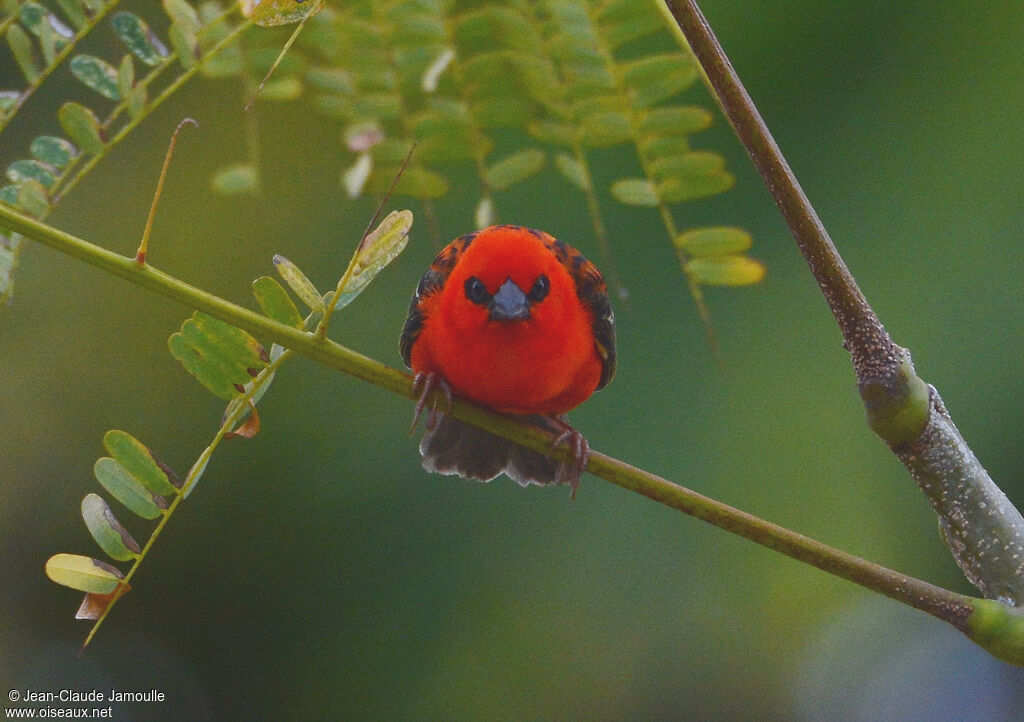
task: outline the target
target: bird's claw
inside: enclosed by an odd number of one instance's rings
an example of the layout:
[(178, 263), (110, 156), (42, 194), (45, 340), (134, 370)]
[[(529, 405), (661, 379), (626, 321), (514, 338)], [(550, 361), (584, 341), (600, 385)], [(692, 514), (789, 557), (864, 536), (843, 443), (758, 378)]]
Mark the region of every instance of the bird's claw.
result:
[(556, 482), (561, 484), (568, 483), (571, 487), (571, 498), (575, 498), (582, 474), (588, 464), (590, 453), (589, 443), (583, 435), (562, 418), (554, 417), (549, 419), (560, 433), (551, 446), (551, 452), (561, 446), (567, 446), (571, 452), (571, 463), (560, 462), (556, 477)]
[(427, 408), (428, 399), (434, 390), (440, 390), (444, 395), (447, 405), (447, 410), (450, 411), (453, 401), (451, 389), (445, 380), (436, 373), (416, 373), (413, 382), (412, 392), (415, 396), (417, 391), (422, 388), (415, 407), (413, 420), (408, 433), (413, 433), (425, 408), (428, 412), (424, 423), (428, 431), (434, 429), (437, 423), (438, 408), (436, 400)]

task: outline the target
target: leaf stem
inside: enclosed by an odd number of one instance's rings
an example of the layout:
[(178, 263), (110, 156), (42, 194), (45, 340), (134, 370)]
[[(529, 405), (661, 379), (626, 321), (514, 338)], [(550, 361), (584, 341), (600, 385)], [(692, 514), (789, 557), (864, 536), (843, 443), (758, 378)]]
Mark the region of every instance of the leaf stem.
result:
[(167, 150), (147, 219), (141, 241), (136, 253), (135, 260), (137, 264), (145, 264), (148, 251), (148, 243), (160, 197), (161, 197), (164, 184), (178, 136), (183, 127), (189, 124), (198, 128), (198, 122), (188, 117), (180, 121), (173, 134)]

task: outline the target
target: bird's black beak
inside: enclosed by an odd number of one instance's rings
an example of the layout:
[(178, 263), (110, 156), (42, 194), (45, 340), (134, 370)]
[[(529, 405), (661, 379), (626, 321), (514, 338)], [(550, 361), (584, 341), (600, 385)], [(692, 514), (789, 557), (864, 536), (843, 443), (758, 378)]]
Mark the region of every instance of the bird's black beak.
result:
[(490, 320), (499, 321), (515, 321), (528, 319), (530, 315), (529, 303), (525, 293), (509, 278), (503, 283), (492, 297), (488, 306)]

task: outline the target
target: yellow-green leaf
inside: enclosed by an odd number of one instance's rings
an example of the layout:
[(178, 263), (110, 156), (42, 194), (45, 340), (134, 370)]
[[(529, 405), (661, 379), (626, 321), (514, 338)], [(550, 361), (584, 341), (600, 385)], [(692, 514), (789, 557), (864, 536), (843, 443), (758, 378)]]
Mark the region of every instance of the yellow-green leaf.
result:
[(335, 302), (334, 309), (342, 308), (352, 302), (384, 267), (390, 263), (406, 246), (414, 215), (409, 210), (391, 211), (378, 226), (362, 240), (351, 262), (351, 270)]
[(303, 91), (303, 86), (300, 80), (294, 76), (286, 76), (272, 79), (265, 83), (260, 93), (260, 99), (271, 101), (285, 101), (294, 100), (300, 97)]
[(649, 110), (642, 117), (639, 124), (639, 130), (642, 135), (663, 136), (689, 135), (707, 128), (711, 125), (713, 118), (712, 114), (706, 109), (694, 106), (677, 106)]
[(221, 168), (211, 179), (211, 187), (215, 192), (225, 195), (232, 195), (257, 192), (259, 187), (259, 180), (258, 171), (253, 165), (246, 163), (241, 163)]
[(118, 91), (121, 98), (127, 98), (131, 92), (135, 82), (134, 62), (131, 55), (125, 55), (118, 69)]
[(731, 188), (736, 180), (728, 171), (721, 170), (709, 174), (689, 176), (671, 177), (658, 184), (657, 193), (662, 200), (667, 203), (676, 203), (711, 196), (725, 191)]
[(278, 273), (296, 295), (313, 311), (321, 312), (325, 309), (323, 296), (303, 272), (293, 263), (282, 255), (274, 255), (273, 262)]
[(252, 285), (252, 292), (264, 314), (280, 323), (297, 328), (303, 328), (303, 319), (295, 304), (281, 285), (273, 277), (263, 276), (254, 281)]
[(50, 201), (46, 188), (37, 180), (33, 178), (27, 178), (18, 185), (17, 205), (28, 214), (38, 218), (43, 216), (49, 208)]
[(488, 168), (485, 174), (485, 179), (490, 188), (496, 190), (504, 190), (533, 176), (542, 169), (546, 161), (546, 156), (542, 151), (535, 149), (525, 149), (506, 156)]
[(81, 3), (77, 0), (57, 0), (57, 4), (61, 9), (65, 17), (67, 17), (76, 29), (81, 29), (88, 24), (88, 19)]
[(765, 272), (763, 264), (746, 256), (732, 255), (724, 256), (694, 258), (686, 262), (684, 266), (684, 271), (701, 285), (732, 286), (742, 286), (754, 284), (763, 279)]
[(650, 107), (673, 96), (692, 85), (698, 78), (697, 70), (685, 56), (677, 53), (668, 53), (646, 57), (628, 64), (623, 74), (623, 80), (630, 88), (634, 103), (642, 107)]
[(61, 553), (52, 556), (47, 560), (45, 568), (46, 574), (52, 581), (71, 588), (89, 593), (108, 594), (114, 591), (122, 582), (124, 575), (118, 569), (104, 562), (88, 557), (72, 554)]
[(199, 48), (196, 31), (181, 23), (175, 22), (168, 31), (168, 35), (179, 62), (184, 69), (190, 69), (197, 63)]
[(591, 185), (590, 177), (586, 167), (574, 158), (564, 153), (558, 153), (555, 157), (555, 165), (557, 169), (567, 180), (580, 189), (584, 191), (588, 190)]
[(165, 12), (171, 19), (173, 23), (182, 25), (184, 27), (190, 29), (194, 32), (203, 27), (197, 12), (187, 0), (163, 0), (163, 4)]
[(652, 183), (648, 180), (635, 178), (617, 180), (611, 187), (611, 194), (618, 201), (627, 205), (650, 207), (658, 206), (659, 201), (658, 196)]
[(319, 0), (241, 0), (242, 11), (244, 16), (251, 17), (257, 25), (267, 27), (300, 22), (310, 15), (320, 11), (324, 4)]
[(87, 152), (95, 154), (102, 151), (104, 144), (100, 122), (90, 109), (80, 104), (73, 102), (67, 102), (58, 110), (58, 118), (64, 131), (78, 147)]
[(692, 229), (679, 234), (674, 240), (675, 245), (693, 258), (739, 254), (749, 249), (752, 244), (752, 236), (745, 230), (740, 228), (724, 227), (709, 227)]
[(40, 74), (41, 70), (35, 55), (31, 40), (18, 23), (14, 23), (7, 29), (7, 41), (16, 62), (23, 75), (29, 83), (34, 83)]

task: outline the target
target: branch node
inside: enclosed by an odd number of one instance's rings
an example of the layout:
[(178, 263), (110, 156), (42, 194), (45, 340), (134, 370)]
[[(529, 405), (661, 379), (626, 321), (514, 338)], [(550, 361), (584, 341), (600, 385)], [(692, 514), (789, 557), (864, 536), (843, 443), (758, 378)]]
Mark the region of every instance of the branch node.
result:
[(866, 410), (868, 424), (873, 431), (891, 446), (896, 447), (913, 442), (926, 427), (930, 414), (930, 387), (917, 375), (909, 353), (906, 349), (900, 349), (902, 359), (885, 375), (862, 377), (857, 384)]

